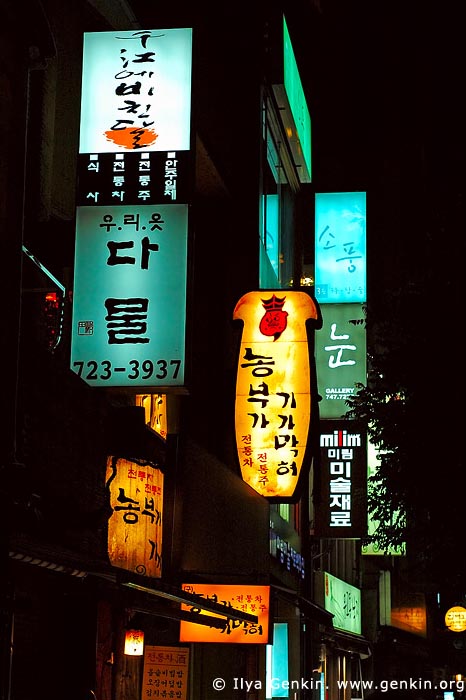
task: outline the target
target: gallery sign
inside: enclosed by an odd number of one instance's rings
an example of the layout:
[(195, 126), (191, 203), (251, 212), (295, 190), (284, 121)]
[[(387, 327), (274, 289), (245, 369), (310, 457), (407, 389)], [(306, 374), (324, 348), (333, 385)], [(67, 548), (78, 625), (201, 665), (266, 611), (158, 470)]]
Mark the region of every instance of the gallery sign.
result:
[(365, 319), (362, 304), (321, 304), (322, 322), (322, 328), (316, 335), (315, 351), (319, 393), (322, 398), (319, 405), (319, 414), (322, 419), (338, 419), (343, 417), (349, 409), (346, 400), (355, 396), (358, 389), (357, 384), (367, 385), (367, 363)]
[(313, 361), (310, 357), (306, 322), (311, 319), (315, 321), (320, 320), (316, 305), (309, 295), (303, 292), (285, 290), (271, 291), (265, 290), (246, 293), (236, 305), (232, 318), (243, 322), (237, 373), (235, 415), (237, 452), (243, 480), (259, 493), (267, 498), (285, 500), (294, 496), (309, 444), (312, 405), (311, 388), (315, 382)]
[(188, 219), (188, 204), (153, 206), (81, 207), (77, 209), (71, 360), (71, 369), (91, 386), (160, 387), (167, 389), (184, 386)]
[(106, 481), (112, 512), (108, 522), (108, 554), (111, 565), (152, 578), (160, 578), (162, 573), (162, 529), (163, 507), (163, 473), (151, 463), (141, 460), (131, 460), (110, 456), (107, 461)]
[(321, 421), (320, 450), (319, 470), (315, 480), (320, 486), (319, 497), (315, 499), (315, 533), (317, 537), (348, 539), (362, 539), (367, 533), (367, 464), (366, 433), (353, 421), (333, 421)]
[(321, 303), (362, 303), (367, 300), (366, 277), (366, 192), (341, 192), (339, 193), (316, 193), (315, 198), (315, 291), (316, 299)]
[(84, 33), (80, 135), (79, 153), (131, 152), (135, 150), (154, 151), (167, 151), (190, 150), (192, 31), (189, 27), (172, 29), (96, 32)]
[[(269, 640), (270, 586), (252, 585), (231, 585), (190, 583), (181, 585), (183, 590), (206, 600), (226, 606), (258, 617), (258, 623), (242, 621), (226, 617), (222, 628), (208, 627), (205, 621), (201, 624), (180, 620), (180, 642), (204, 642), (254, 644), (267, 644)], [(182, 604), (182, 609), (194, 613), (201, 613), (201, 609), (193, 605)], [(214, 616), (218, 619), (214, 614), (203, 611), (203, 617)]]

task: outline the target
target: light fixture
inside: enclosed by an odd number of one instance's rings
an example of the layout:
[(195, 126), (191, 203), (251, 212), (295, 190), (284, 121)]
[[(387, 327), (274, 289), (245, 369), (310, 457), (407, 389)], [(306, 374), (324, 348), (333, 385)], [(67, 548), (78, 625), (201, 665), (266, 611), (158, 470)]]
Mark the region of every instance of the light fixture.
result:
[(124, 654), (131, 656), (142, 656), (144, 651), (144, 632), (140, 630), (130, 629), (126, 630), (125, 637)]

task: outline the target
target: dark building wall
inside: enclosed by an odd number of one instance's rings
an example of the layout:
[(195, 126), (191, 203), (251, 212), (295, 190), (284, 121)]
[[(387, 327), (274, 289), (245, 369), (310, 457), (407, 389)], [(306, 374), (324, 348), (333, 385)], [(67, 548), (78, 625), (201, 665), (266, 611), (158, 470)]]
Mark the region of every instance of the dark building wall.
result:
[[(20, 337), (19, 354), (15, 345), (7, 345), (8, 365), (13, 368), (6, 378), (7, 433), (4, 451), (25, 465), (18, 475), (18, 490), (25, 503), (14, 504), (9, 534), (16, 547), (40, 544), (43, 558), (74, 557), (84, 569), (106, 564), (106, 528), (108, 504), (104, 486), (106, 457), (109, 447), (104, 426), (114, 409), (127, 408), (135, 399), (124, 392), (107, 393), (90, 388), (69, 370), (70, 295), (65, 296), (65, 323), (61, 342), (52, 354), (47, 344), (47, 325), (43, 315), (43, 295), (51, 283), (28, 258), (21, 263), (22, 241), (71, 292), (74, 242), (75, 173), (78, 141), (82, 32), (111, 29), (91, 6), (84, 2), (63, 3), (48, 0), (36, 8), (43, 25), (29, 17), (27, 33), (14, 43), (6, 32), (4, 85), (7, 93), (4, 130), (10, 137), (7, 162), (0, 170), (5, 189), (0, 212), (7, 243), (7, 263), (15, 273), (15, 287), (5, 286), (3, 298), (11, 298), (6, 325), (10, 338)], [(167, 496), (172, 514), (168, 581), (179, 584), (186, 575), (215, 576), (219, 582), (266, 582), (269, 575), (269, 504), (243, 483), (237, 469), (234, 439), (234, 397), (240, 329), (232, 323), (233, 306), (244, 293), (258, 287), (258, 219), (261, 117), (260, 106), (263, 43), (262, 20), (231, 14), (221, 23), (214, 15), (195, 18), (195, 66), (193, 78), (193, 126), (203, 143), (197, 150), (197, 174), (190, 211), (190, 268), (188, 301), (190, 370), (187, 395), (180, 398), (179, 437), (167, 463)], [(28, 698), (29, 688), (24, 672), (33, 649), (41, 644), (41, 630), (45, 625), (47, 642), (34, 657), (39, 679), (38, 697), (81, 697), (93, 685), (88, 658), (95, 651), (98, 602), (114, 603), (114, 592), (52, 573), (15, 560), (9, 570), (17, 591), (30, 607), (18, 612), (15, 645), (16, 664), (13, 678), (16, 699)], [(263, 652), (225, 646), (220, 651), (208, 646), (199, 651), (194, 684), (200, 697), (206, 697), (211, 672), (221, 665), (233, 675), (255, 678), (263, 671)], [(140, 622), (147, 627), (149, 643), (176, 642), (176, 621), (163, 626), (158, 616), (149, 614)], [(117, 597), (110, 624), (121, 632), (124, 612), (134, 601)], [(56, 675), (46, 662), (48, 641), (56, 636), (60, 639)], [(23, 7), (8, 3), (9, 27), (20, 26)], [(29, 74), (29, 47), (39, 45), (45, 44)], [(72, 691), (65, 691), (65, 680), (74, 676), (81, 662), (83, 671)], [(201, 150), (204, 165), (210, 160), (210, 175), (199, 166)], [(107, 659), (100, 659), (102, 669), (108, 677)], [(20, 315), (20, 282), (24, 288)], [(294, 577), (284, 574), (285, 581), (291, 585)], [(23, 177), (27, 183), (23, 208)], [(12, 454), (16, 436), (18, 452)]]

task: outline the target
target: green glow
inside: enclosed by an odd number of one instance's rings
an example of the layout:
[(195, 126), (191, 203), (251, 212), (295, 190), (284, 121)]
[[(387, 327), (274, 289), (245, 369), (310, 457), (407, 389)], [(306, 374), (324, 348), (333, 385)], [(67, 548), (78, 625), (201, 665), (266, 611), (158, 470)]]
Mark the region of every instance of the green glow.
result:
[(296, 144), (292, 144), (292, 150), (296, 149), (300, 150), (301, 160), (304, 160), (304, 164), (307, 171), (305, 179), (300, 176), (301, 182), (310, 182), (312, 177), (311, 152), (311, 120), (305, 96), (287, 26), (285, 18), (283, 18), (284, 67), (284, 84), (295, 125), (298, 139)]
[(334, 615), (333, 623), (334, 627), (357, 634), (361, 634), (361, 593), (359, 589), (332, 575), (324, 572), (325, 582), (325, 592), (324, 605), (325, 609)]

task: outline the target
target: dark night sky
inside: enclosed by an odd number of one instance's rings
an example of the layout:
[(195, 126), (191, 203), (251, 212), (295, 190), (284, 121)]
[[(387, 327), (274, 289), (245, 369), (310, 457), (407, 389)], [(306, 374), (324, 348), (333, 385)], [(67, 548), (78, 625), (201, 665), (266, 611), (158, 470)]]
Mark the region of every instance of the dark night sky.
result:
[[(369, 285), (371, 272), (376, 277), (372, 290), (374, 296), (383, 289), (380, 274), (386, 285), (418, 279), (436, 298), (439, 311), (459, 304), (463, 296), (464, 224), (464, 89), (466, 84), (464, 50), (465, 3), (461, 0), (440, 2), (413, 0), (317, 0), (308, 3), (290, 4), (290, 29), (312, 118), (313, 178), (316, 190), (367, 190), (368, 213)], [(308, 20), (299, 19), (302, 12)]]

